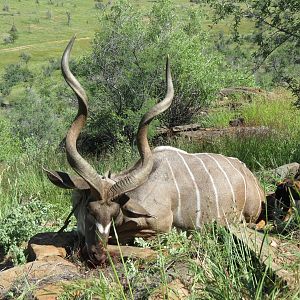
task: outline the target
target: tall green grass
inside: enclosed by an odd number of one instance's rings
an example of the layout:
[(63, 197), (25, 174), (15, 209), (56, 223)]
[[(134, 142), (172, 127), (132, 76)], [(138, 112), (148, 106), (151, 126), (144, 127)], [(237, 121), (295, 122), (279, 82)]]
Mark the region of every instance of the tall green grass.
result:
[[(168, 284), (177, 278), (186, 287), (189, 293), (188, 299), (279, 299), (287, 299), (284, 297), (297, 297), (297, 292), (289, 292), (268, 268), (258, 262), (257, 258), (253, 254), (245, 245), (236, 240), (233, 235), (225, 229), (215, 225), (204, 226), (202, 230), (189, 233), (173, 230), (169, 233), (161, 235), (156, 239), (146, 244), (157, 251), (157, 259), (150, 261), (133, 260), (129, 259), (121, 264), (114, 262), (117, 272), (117, 279), (115, 273), (108, 268), (98, 270), (98, 276), (92, 280), (85, 281), (81, 280), (66, 286), (64, 292), (59, 299), (97, 299), (117, 299), (148, 299), (153, 295), (161, 294), (160, 299), (175, 299), (170, 296), (174, 292)], [(128, 287), (128, 280), (132, 290), (132, 295)], [(124, 268), (128, 270), (125, 277)]]
[(255, 171), (263, 169), (272, 168), (294, 161), (300, 162), (300, 138), (299, 134), (300, 122), (300, 112), (294, 105), (295, 99), (287, 92), (283, 90), (275, 90), (270, 96), (253, 98), (251, 102), (241, 99), (242, 104), (238, 109), (232, 110), (226, 109), (222, 107), (215, 109), (205, 117), (199, 120), (205, 127), (213, 127), (218, 128), (229, 127), (229, 120), (239, 116), (244, 117), (246, 126), (264, 126), (269, 128), (269, 130), (264, 130), (253, 135), (244, 135), (244, 134), (207, 139), (202, 142), (183, 139), (179, 139), (170, 143), (190, 152), (209, 152), (220, 153), (229, 156), (233, 156), (238, 158), (245, 163), (251, 169)]

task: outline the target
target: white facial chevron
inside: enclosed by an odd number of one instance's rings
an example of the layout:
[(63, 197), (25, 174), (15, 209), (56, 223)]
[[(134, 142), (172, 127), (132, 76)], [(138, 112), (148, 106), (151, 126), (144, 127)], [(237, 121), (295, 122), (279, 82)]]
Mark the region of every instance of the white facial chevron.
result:
[(111, 222), (109, 223), (105, 226), (104, 226), (101, 224), (97, 222), (95, 223), (97, 224), (95, 224), (100, 234), (108, 234), (110, 230), (111, 224)]

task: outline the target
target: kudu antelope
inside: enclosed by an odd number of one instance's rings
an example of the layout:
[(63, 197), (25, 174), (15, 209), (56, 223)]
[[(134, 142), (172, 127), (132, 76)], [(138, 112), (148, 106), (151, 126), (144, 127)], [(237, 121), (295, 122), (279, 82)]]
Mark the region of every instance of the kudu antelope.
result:
[(81, 130), (86, 123), (88, 107), (86, 93), (69, 69), (69, 55), (74, 42), (74, 37), (69, 43), (62, 57), (62, 73), (66, 81), (78, 98), (78, 112), (66, 136), (66, 149), (67, 159), (70, 165), (79, 176), (72, 176), (62, 172), (46, 171), (49, 178), (56, 186), (75, 190), (72, 197), (74, 208), (78, 204), (75, 213), (79, 233), (85, 238), (85, 248), (92, 262), (96, 264), (105, 261), (105, 253), (104, 249), (110, 236), (114, 236), (113, 223), (120, 242), (127, 242), (137, 236), (148, 237), (160, 232), (167, 232), (174, 226), (184, 229), (190, 229), (199, 228), (202, 224), (215, 220), (222, 223), (244, 220), (249, 221), (254, 221), (260, 213), (261, 203), (264, 199), (264, 193), (257, 180), (248, 168), (236, 158), (226, 157), (219, 154), (206, 153), (190, 154), (182, 150), (171, 147), (158, 147), (151, 151), (147, 137), (147, 128), (152, 119), (166, 110), (171, 104), (174, 94), (172, 79), (168, 59), (166, 68), (167, 90), (165, 98), (149, 110), (141, 119), (137, 133), (137, 145), (141, 158), (133, 167), (117, 175), (107, 176), (99, 175), (96, 171), (77, 151), (76, 142)]

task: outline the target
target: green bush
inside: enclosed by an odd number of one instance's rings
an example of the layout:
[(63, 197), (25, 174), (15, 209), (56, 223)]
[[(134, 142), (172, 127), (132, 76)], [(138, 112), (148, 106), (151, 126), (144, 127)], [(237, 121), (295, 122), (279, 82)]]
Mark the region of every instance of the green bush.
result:
[(1, 220), (0, 237), (0, 248), (5, 254), (11, 249), (17, 249), (22, 243), (26, 241), (35, 234), (40, 231), (45, 231), (44, 225), (48, 219), (49, 212), (50, 208), (49, 204), (42, 203), (34, 199), (30, 199), (30, 202), (14, 207), (6, 217)]
[(213, 50), (213, 46), (210, 42), (210, 36), (206, 33), (201, 24), (201, 14), (191, 8), (184, 12), (184, 18), (180, 18), (175, 13), (171, 1), (162, 0), (153, 5), (153, 9), (146, 16), (136, 9), (127, 1), (119, 1), (103, 10), (101, 17), (101, 31), (95, 34), (92, 53), (82, 59), (75, 70), (76, 74), (82, 76), (81, 80), (90, 97), (90, 104), (91, 118), (88, 129), (98, 134), (92, 138), (105, 143), (112, 144), (126, 140), (132, 144), (137, 125), (146, 107), (150, 106), (149, 102), (157, 101), (163, 98), (165, 94), (165, 60), (168, 53), (170, 56), (175, 92), (174, 104), (163, 117), (159, 120), (168, 126), (172, 126), (190, 122), (199, 109), (209, 106), (214, 100), (218, 92), (222, 87), (234, 85), (253, 85), (253, 79), (245, 77), (245, 72), (227, 65), (223, 55)]
[(34, 146), (40, 151), (43, 149), (43, 146), (51, 147), (53, 144), (56, 148), (63, 138), (67, 127), (65, 117), (65, 110), (58, 98), (52, 100), (53, 96), (49, 91), (49, 96), (42, 96), (37, 92), (31, 89), (24, 94), (24, 95), (12, 108), (10, 114), (11, 121), (14, 123), (14, 131), (20, 138), (24, 147), (29, 145)]
[(5, 67), (5, 71), (2, 77), (2, 81), (0, 81), (0, 91), (3, 96), (6, 96), (10, 94), (11, 89), (15, 86), (20, 83), (24, 83), (30, 87), (32, 86), (34, 80), (34, 76), (32, 72), (28, 69), (27, 65), (22, 65), (19, 63), (15, 63), (17, 64), (10, 64)]
[(16, 64), (11, 64), (5, 67), (5, 72), (3, 76), (4, 81), (8, 82), (13, 86), (21, 82), (28, 82), (32, 80), (33, 76), (33, 75), (30, 71), (26, 66), (22, 66), (22, 65), (18, 63)]

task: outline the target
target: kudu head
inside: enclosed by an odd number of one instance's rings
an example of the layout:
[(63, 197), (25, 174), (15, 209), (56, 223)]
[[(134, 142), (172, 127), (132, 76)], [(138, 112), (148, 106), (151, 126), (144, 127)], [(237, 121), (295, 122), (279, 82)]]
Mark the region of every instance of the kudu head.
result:
[(171, 104), (174, 94), (168, 58), (166, 67), (167, 87), (167, 92), (164, 100), (158, 103), (149, 110), (142, 118), (139, 125), (137, 133), (137, 145), (141, 158), (139, 163), (124, 176), (121, 176), (119, 180), (114, 180), (106, 176), (99, 175), (96, 171), (77, 151), (76, 142), (80, 133), (86, 122), (88, 109), (86, 93), (69, 69), (69, 57), (75, 38), (74, 36), (70, 41), (63, 54), (61, 64), (62, 73), (67, 83), (76, 94), (78, 101), (78, 112), (66, 135), (66, 149), (67, 159), (70, 165), (79, 176), (72, 176), (62, 172), (45, 170), (51, 182), (60, 187), (64, 188), (75, 189), (75, 194), (79, 195), (81, 203), (77, 216), (81, 215), (83, 222), (82, 226), (84, 233), (86, 249), (89, 257), (94, 264), (99, 264), (105, 260), (105, 253), (104, 249), (108, 239), (112, 223), (123, 214), (132, 218), (145, 217), (147, 218), (152, 217), (144, 208), (132, 199), (129, 198), (126, 193), (133, 190), (146, 182), (152, 169), (153, 163), (152, 153), (149, 145), (147, 136), (148, 126), (154, 117), (165, 111)]

